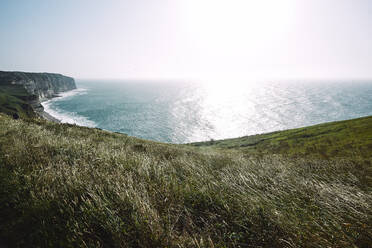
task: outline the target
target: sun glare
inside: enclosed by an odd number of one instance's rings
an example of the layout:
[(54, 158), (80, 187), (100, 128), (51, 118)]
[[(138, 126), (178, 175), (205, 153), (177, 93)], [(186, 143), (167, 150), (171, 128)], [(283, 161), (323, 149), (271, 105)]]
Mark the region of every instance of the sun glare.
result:
[(295, 23), (293, 20), (296, 6), (295, 2), (291, 0), (262, 0), (258, 1), (236, 0), (192, 0), (183, 2), (183, 12), (186, 29), (188, 33), (187, 37), (191, 50), (194, 54), (192, 58), (199, 67), (199, 71), (206, 77), (225, 74), (228, 77), (234, 76), (239, 78), (264, 77), (268, 74), (265, 70), (272, 69), (270, 63), (269, 58), (282, 57), (286, 55), (277, 47), (285, 47), (287, 39)]
[(281, 0), (283, 1), (271, 0), (250, 1), (242, 0), (192, 0), (186, 2), (186, 9), (187, 20), (190, 32), (194, 33), (198, 42), (206, 42), (210, 46), (215, 45), (229, 49), (233, 49), (235, 43), (243, 43), (247, 46), (258, 46), (264, 42), (276, 40), (289, 28), (294, 5), (291, 0)]

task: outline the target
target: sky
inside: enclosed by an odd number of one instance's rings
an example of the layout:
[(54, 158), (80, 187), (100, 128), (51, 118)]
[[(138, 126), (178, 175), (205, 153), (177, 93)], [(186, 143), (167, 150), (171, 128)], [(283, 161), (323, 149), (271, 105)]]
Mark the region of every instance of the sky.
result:
[(57, 72), (77, 78), (106, 79), (187, 79), (220, 78), (372, 78), (372, 1), (366, 0), (189, 0), (0, 0), (0, 70), (44, 72)]

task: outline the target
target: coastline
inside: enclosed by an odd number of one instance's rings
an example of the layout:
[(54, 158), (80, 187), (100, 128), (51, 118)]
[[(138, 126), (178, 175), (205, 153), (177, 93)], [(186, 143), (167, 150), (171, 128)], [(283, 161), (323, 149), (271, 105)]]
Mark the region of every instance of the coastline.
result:
[(61, 109), (52, 107), (54, 101), (58, 101), (67, 98), (78, 95), (85, 94), (86, 89), (82, 88), (78, 88), (67, 91), (63, 91), (53, 95), (52, 97), (44, 98), (40, 101), (40, 108), (38, 112), (39, 116), (44, 119), (57, 123), (66, 123), (89, 127), (96, 127), (95, 123), (83, 116), (78, 115), (72, 111), (65, 111)]
[(57, 123), (62, 123), (62, 120), (53, 115), (52, 113), (46, 110), (47, 109), (45, 103), (46, 103), (56, 98), (58, 98), (63, 97), (59, 94), (70, 92), (75, 90), (77, 89), (73, 89), (71, 90), (62, 92), (55, 94), (51, 97), (47, 98), (44, 98), (40, 100), (40, 104), (42, 107), (42, 111), (41, 111), (38, 113), (40, 117), (49, 121), (51, 121)]
[(44, 106), (41, 104), (43, 103), (39, 103), (43, 106), (43, 111), (39, 113), (38, 113), (40, 117), (49, 121), (51, 121), (57, 123), (61, 123), (61, 120), (58, 119), (47, 112), (45, 110)]
[(1, 109), (5, 112), (14, 116), (14, 118), (25, 117), (32, 117), (39, 116), (47, 120), (59, 123), (61, 120), (57, 117), (45, 110), (45, 109), (42, 103), (44, 102), (60, 96), (65, 92), (69, 92), (77, 88), (74, 79), (60, 74), (52, 73), (40, 73), (13, 71), (0, 71), (0, 82), (2, 97), (4, 99), (11, 99), (9, 103), (2, 104)]

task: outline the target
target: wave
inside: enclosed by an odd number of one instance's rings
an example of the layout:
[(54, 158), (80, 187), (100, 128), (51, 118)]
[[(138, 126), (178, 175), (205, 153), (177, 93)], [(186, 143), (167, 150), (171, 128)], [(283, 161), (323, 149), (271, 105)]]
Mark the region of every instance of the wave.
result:
[(67, 92), (63, 92), (58, 94), (58, 97), (45, 101), (41, 103), (44, 108), (45, 113), (46, 112), (63, 123), (75, 124), (80, 126), (95, 127), (97, 126), (95, 122), (91, 120), (84, 116), (80, 115), (75, 112), (71, 112), (63, 110), (55, 106), (54, 103), (63, 100), (65, 100), (74, 96), (77, 96), (87, 94), (88, 89), (83, 88), (79, 88), (79, 89), (72, 90)]
[(89, 89), (83, 88), (80, 88), (76, 89), (64, 92), (58, 93), (58, 97), (56, 98), (50, 99), (53, 100), (64, 99), (68, 97), (79, 95), (82, 95), (87, 94), (88, 90)]

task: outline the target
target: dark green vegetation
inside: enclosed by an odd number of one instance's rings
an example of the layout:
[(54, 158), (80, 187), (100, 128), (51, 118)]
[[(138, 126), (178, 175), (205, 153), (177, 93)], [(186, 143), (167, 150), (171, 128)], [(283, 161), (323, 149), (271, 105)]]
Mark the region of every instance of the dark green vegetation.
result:
[(27, 93), (25, 89), (22, 85), (6, 85), (0, 83), (0, 112), (5, 113), (12, 116), (18, 116), (22, 118), (28, 118), (36, 116), (32, 108), (28, 102), (37, 100), (37, 96), (34, 96)]
[(372, 192), (369, 184), (371, 177), (371, 136), (372, 118), (365, 118), (230, 140), (199, 144), (203, 147), (157, 143), (95, 129), (48, 122), (40, 119), (15, 120), (0, 113), (0, 238), (15, 247), (245, 247), (372, 247)]

